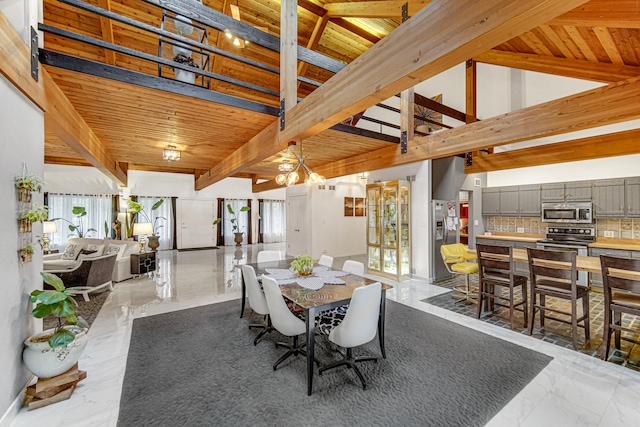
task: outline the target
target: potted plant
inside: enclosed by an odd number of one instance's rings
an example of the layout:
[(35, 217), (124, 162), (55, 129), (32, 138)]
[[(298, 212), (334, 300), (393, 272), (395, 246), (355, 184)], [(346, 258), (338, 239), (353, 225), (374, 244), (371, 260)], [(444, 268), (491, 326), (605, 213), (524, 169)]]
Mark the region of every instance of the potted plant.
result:
[(32, 261), (32, 257), (35, 252), (35, 246), (33, 243), (29, 243), (20, 249), (19, 252), (20, 263), (24, 264)]
[[(195, 82), (196, 74), (192, 72), (178, 68), (174, 68), (175, 78), (180, 81), (189, 83), (193, 84)], [(199, 68), (192, 57), (181, 53), (174, 56), (173, 61), (195, 68)]]
[(291, 269), (295, 271), (299, 276), (308, 276), (313, 274), (313, 266), (315, 261), (310, 255), (306, 254), (299, 254), (291, 263)]
[(93, 228), (88, 228), (85, 233), (82, 222), (82, 218), (87, 215), (86, 208), (79, 206), (74, 206), (72, 210), (73, 215), (75, 215), (75, 223), (64, 218), (55, 218), (50, 221), (62, 220), (69, 223), (68, 227), (71, 232), (67, 237), (76, 235), (78, 238), (89, 237), (84, 235), (93, 232), (97, 232), (97, 230)]
[[(236, 246), (241, 246), (243, 240), (243, 236), (244, 232), (239, 228), (236, 214), (233, 210), (230, 204), (227, 204), (227, 210), (230, 215), (229, 221), (231, 222), (232, 226), (232, 230), (235, 236), (234, 239)], [(250, 207), (244, 206), (240, 208), (239, 212), (245, 212), (250, 210)], [(212, 224), (219, 224), (222, 220), (222, 218), (217, 218)]]
[[(148, 241), (148, 245), (151, 250), (155, 252), (159, 246), (159, 229), (163, 227), (163, 224), (159, 224), (159, 220), (167, 221), (165, 217), (155, 216), (152, 221), (150, 217), (146, 213), (142, 204), (129, 199), (124, 199), (128, 206), (127, 213), (136, 215), (140, 214), (146, 222), (152, 223), (153, 231), (153, 235), (149, 236)], [(154, 203), (151, 209), (152, 212), (158, 209), (163, 203), (165, 199), (161, 199)], [(127, 230), (131, 227), (128, 223)]]
[(39, 193), (41, 192), (44, 184), (44, 180), (38, 176), (25, 172), (15, 178), (16, 189), (17, 188), (19, 192), (19, 199), (21, 202), (25, 202), (29, 203), (31, 200), (31, 194), (34, 190)]
[(48, 206), (40, 205), (36, 203), (34, 208), (24, 213), (19, 219), (20, 232), (31, 232), (31, 225), (36, 222), (43, 222), (47, 220), (48, 216)]
[(43, 272), (42, 277), (45, 283), (53, 288), (52, 290), (34, 290), (30, 295), (30, 301), (37, 304), (30, 314), (37, 318), (44, 318), (51, 315), (57, 318), (59, 324), (54, 328), (32, 335), (24, 341), (23, 360), (30, 371), (40, 378), (50, 378), (63, 373), (70, 369), (78, 361), (87, 342), (86, 332), (89, 326), (83, 318), (77, 315), (78, 304), (58, 276)]

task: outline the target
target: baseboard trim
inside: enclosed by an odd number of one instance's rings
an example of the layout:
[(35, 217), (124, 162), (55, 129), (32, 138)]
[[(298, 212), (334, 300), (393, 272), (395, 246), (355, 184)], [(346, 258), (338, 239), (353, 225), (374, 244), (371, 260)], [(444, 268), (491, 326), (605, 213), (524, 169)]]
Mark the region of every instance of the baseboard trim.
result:
[(34, 376), (32, 375), (24, 388), (20, 392), (0, 419), (0, 427), (10, 427), (13, 423), (23, 405), (26, 393), (26, 389), (29, 384), (34, 380)]

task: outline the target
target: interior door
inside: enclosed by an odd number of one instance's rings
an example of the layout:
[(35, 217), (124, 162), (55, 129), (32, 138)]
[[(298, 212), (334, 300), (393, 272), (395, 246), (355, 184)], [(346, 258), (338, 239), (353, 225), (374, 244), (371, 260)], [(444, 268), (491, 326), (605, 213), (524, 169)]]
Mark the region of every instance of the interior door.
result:
[(287, 248), (287, 255), (295, 256), (302, 253), (308, 253), (308, 232), (307, 195), (289, 197), (287, 201), (287, 228), (286, 232)]
[(178, 199), (177, 211), (179, 216), (177, 221), (178, 227), (178, 249), (194, 248), (211, 247), (215, 246), (215, 226), (212, 224), (215, 219), (215, 209), (214, 202), (210, 200)]

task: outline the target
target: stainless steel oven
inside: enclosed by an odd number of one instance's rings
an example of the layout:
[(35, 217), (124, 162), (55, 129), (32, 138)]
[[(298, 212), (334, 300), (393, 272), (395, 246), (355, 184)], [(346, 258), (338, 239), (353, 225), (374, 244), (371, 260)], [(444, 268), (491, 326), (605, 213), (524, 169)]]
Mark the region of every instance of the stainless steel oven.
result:
[[(573, 225), (567, 227), (565, 223), (560, 225), (552, 226), (548, 228), (546, 238), (537, 243), (537, 247), (541, 249), (568, 251), (573, 251), (579, 256), (588, 256), (588, 245), (595, 240), (595, 229), (592, 227), (588, 227)], [(578, 279), (577, 283), (584, 286), (588, 286), (588, 273), (585, 271), (578, 271)]]

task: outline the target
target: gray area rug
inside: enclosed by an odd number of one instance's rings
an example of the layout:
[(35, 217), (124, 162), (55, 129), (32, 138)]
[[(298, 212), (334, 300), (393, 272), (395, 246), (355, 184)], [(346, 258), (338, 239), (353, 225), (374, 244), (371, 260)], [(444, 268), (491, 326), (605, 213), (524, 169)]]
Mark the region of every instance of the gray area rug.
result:
[[(291, 358), (274, 372), (271, 365), (285, 350), (274, 346), (274, 341), (284, 339), (277, 333), (273, 333), (254, 347), (253, 340), (257, 332), (248, 330), (247, 323), (261, 319), (249, 315), (239, 319), (238, 300), (138, 319), (134, 321), (121, 399), (118, 426), (474, 426), (483, 426), (548, 364), (552, 358), (391, 301), (387, 303), (386, 343), (387, 359), (361, 363), (360, 367), (368, 383), (367, 390), (363, 391), (354, 373), (343, 367), (314, 376), (314, 395), (306, 396), (306, 361), (304, 357)], [(315, 351), (322, 365), (338, 359), (325, 337), (318, 337)], [(377, 340), (355, 350), (354, 354), (380, 354)]]

